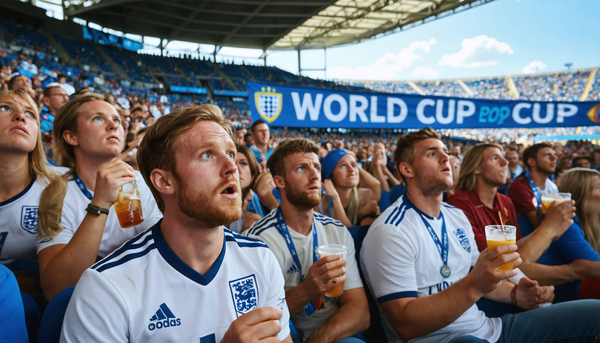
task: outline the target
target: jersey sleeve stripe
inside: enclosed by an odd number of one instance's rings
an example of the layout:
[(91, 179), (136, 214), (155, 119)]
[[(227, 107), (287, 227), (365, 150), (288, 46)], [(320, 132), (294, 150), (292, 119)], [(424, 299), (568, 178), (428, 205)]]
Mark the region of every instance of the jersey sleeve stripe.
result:
[(135, 253), (124, 256), (123, 258), (117, 261), (105, 264), (101, 266), (96, 269), (100, 273), (106, 270), (117, 266), (127, 262), (144, 256), (150, 252), (156, 247), (155, 243), (150, 244), (145, 250)]
[(408, 209), (406, 206), (402, 208), (401, 213), (397, 221), (395, 221), (393, 225), (396, 226), (397, 226), (401, 223), (405, 216), (408, 210)]
[[(133, 239), (129, 241), (109, 255), (95, 264), (90, 268), (94, 269), (98, 268), (102, 265), (114, 260), (119, 257), (124, 253), (129, 250), (139, 249), (148, 243), (153, 237), (150, 231), (152, 229), (148, 229)], [(138, 242), (141, 238), (142, 240)]]
[(385, 224), (390, 224), (395, 220), (393, 219), (397, 216), (403, 205), (404, 204), (401, 204), (392, 211), (392, 212), (388, 217), (385, 222)]
[(419, 297), (417, 291), (406, 291), (402, 292), (398, 292), (390, 294), (377, 298), (378, 303), (382, 303), (393, 300), (404, 298), (415, 298)]
[(234, 242), (240, 247), (257, 247), (268, 248), (268, 246), (264, 243), (257, 240), (251, 241), (237, 241), (235, 237), (229, 236), (225, 236), (226, 241)]
[(250, 234), (257, 235), (257, 232), (266, 226), (269, 226), (273, 224), (276, 224), (276, 218), (273, 217), (275, 216), (271, 216), (271, 218), (269, 218), (270, 214), (269, 214), (261, 220), (259, 222), (255, 223), (251, 229)]
[(277, 226), (277, 224), (278, 223), (274, 222), (267, 226), (265, 226), (257, 227), (253, 233), (251, 234), (258, 236), (267, 229), (272, 228)]

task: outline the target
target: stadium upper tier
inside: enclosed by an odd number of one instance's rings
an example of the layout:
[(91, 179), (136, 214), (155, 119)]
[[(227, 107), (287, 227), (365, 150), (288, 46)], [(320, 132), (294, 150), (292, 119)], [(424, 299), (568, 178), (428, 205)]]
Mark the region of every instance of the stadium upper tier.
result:
[(600, 100), (600, 74), (593, 70), (474, 79), (431, 81), (407, 81), (403, 82), (381, 81), (345, 81), (329, 82), (296, 75), (274, 67), (226, 64), (188, 58), (189, 56), (168, 57), (138, 54), (112, 46), (100, 45), (87, 40), (76, 40), (54, 33), (43, 32), (3, 19), (0, 23), (0, 60), (17, 70), (34, 75), (39, 73), (46, 76), (45, 83), (53, 81), (60, 72), (77, 79), (76, 86), (95, 84), (101, 90), (121, 87), (142, 90), (155, 87), (161, 82), (166, 90), (171, 86), (206, 89), (209, 94), (237, 96), (248, 90), (246, 84), (248, 80), (282, 83), (290, 85), (347, 89), (351, 87), (363, 87), (370, 90), (397, 93), (495, 99), (517, 99), (539, 101), (583, 101)]

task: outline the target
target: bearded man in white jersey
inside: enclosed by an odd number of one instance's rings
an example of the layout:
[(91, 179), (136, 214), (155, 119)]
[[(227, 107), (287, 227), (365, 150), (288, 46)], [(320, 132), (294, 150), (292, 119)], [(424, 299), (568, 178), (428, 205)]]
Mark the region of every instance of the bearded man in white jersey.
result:
[[(516, 267), (522, 264), (515, 245), (504, 245), (479, 253), (470, 223), (462, 211), (442, 202), (443, 192), (453, 185), (447, 149), (433, 129), (427, 128), (400, 137), (393, 157), (408, 190), (373, 223), (364, 240), (361, 253), (361, 266), (370, 289), (377, 300), (386, 334), (389, 342), (536, 342), (556, 342), (577, 337), (579, 341), (595, 341), (600, 334), (600, 300), (586, 300), (536, 308), (540, 304), (553, 299), (553, 290), (524, 278), (516, 284), (502, 280), (517, 276), (518, 270), (500, 271), (499, 266), (510, 261)], [(500, 318), (488, 318), (475, 304), (482, 296), (492, 300), (510, 303), (531, 311), (505, 315)]]
[(197, 107), (182, 108), (160, 118), (145, 135), (138, 152), (138, 163), (142, 174), (164, 216), (156, 225), (131, 240), (84, 272), (76, 287), (65, 316), (61, 342), (258, 342), (290, 342), (289, 313), (285, 299), (284, 282), (275, 257), (264, 243), (225, 230), (223, 225), (237, 220), (241, 215), (241, 191), (236, 163), (236, 148), (231, 137), (231, 129), (217, 106), (207, 104)]

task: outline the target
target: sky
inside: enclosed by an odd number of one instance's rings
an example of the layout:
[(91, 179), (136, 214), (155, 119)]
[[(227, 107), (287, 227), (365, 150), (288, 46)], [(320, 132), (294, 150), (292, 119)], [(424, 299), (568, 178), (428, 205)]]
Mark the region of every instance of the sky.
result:
[[(318, 71), (303, 70), (303, 75), (319, 78), (334, 79), (377, 80), (429, 80), (501, 76), (567, 70), (566, 63), (572, 63), (572, 69), (600, 67), (600, 27), (597, 22), (600, 11), (600, 0), (498, 0), (400, 32), (358, 43), (335, 47), (325, 50), (305, 50), (301, 54), (302, 69), (322, 69)], [(298, 74), (298, 56), (296, 51), (268, 51), (267, 64)], [(233, 60), (239, 63), (243, 59), (252, 64), (263, 64), (258, 58), (263, 51), (225, 47), (219, 51), (220, 59)], [(195, 50), (199, 47), (201, 53), (212, 53), (214, 46), (172, 41), (166, 48), (176, 51), (183, 49)], [(158, 44), (159, 39), (147, 37), (146, 43)]]

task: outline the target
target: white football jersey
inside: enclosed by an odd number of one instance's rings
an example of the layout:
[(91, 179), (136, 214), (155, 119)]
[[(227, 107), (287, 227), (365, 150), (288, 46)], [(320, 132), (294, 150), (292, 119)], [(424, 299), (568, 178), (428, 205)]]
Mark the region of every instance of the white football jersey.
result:
[[(429, 223), (438, 237), (442, 242), (442, 216), (435, 218), (428, 216), (416, 208), (404, 195), (385, 211), (371, 226), (363, 242), (361, 253), (361, 268), (370, 290), (377, 302), (386, 334), (389, 342), (401, 342), (381, 308), (380, 304), (394, 299), (425, 297), (442, 291), (466, 276), (475, 264), (479, 255), (471, 225), (462, 211), (443, 202), (441, 213), (445, 221), (448, 238), (448, 263), (451, 273), (449, 277), (443, 277), (440, 270), (443, 264), (440, 254), (422, 218)], [(500, 318), (488, 318), (474, 304), (453, 323), (433, 333), (410, 341), (431, 343), (436, 342), (449, 342), (459, 336), (470, 335), (493, 342), (497, 342), (502, 330)]]
[(212, 343), (220, 342), (232, 322), (242, 315), (260, 307), (277, 307), (282, 309), (280, 341), (289, 336), (289, 311), (285, 300), (284, 281), (274, 256), (265, 244), (259, 241), (235, 234), (225, 228), (223, 247), (220, 255), (207, 273), (202, 275), (183, 262), (166, 243), (161, 231), (161, 220), (154, 226), (128, 242), (84, 272), (76, 287), (67, 309), (61, 333), (61, 342), (189, 342)]
[[(141, 188), (141, 193), (142, 211), (144, 220), (141, 224), (125, 229), (121, 228), (114, 206), (111, 206), (98, 252), (98, 256), (102, 258), (106, 256), (126, 241), (134, 237), (141, 232), (148, 229), (153, 226), (156, 222), (162, 218), (162, 214), (158, 208), (151, 192), (140, 173), (138, 171), (134, 171), (139, 180), (139, 184)], [(40, 239), (38, 234), (37, 249), (38, 253), (45, 248), (59, 244), (68, 244), (79, 227), (81, 223), (87, 214), (85, 210), (91, 200), (87, 198), (77, 184), (74, 179), (70, 178), (68, 182), (68, 187), (63, 203), (61, 222), (63, 230), (54, 237)], [(91, 195), (93, 196), (93, 192), (88, 190)]]
[[(313, 236), (312, 231), (305, 236), (289, 228), (290, 235), (298, 255), (302, 270), (298, 269), (289, 250), (287, 243), (277, 228), (276, 208), (250, 228), (242, 233), (246, 236), (259, 239), (267, 244), (276, 257), (280, 268), (279, 273), (283, 273), (285, 281), (285, 292), (299, 285), (301, 275), (306, 275), (313, 262)], [(354, 243), (351, 234), (344, 225), (340, 222), (317, 212), (313, 212), (315, 227), (317, 231), (318, 245), (333, 244), (342, 244), (347, 246), (347, 256), (346, 260), (347, 278), (344, 285), (344, 290), (348, 290), (363, 287), (355, 257)], [(331, 315), (339, 309), (339, 298), (331, 298), (325, 297), (325, 306), (308, 317), (303, 310), (293, 316), (292, 321), (296, 329), (301, 336), (307, 338), (327, 321)]]
[(47, 185), (46, 180), (40, 177), (34, 176), (29, 185), (21, 192), (10, 199), (0, 203), (0, 263), (7, 265), (16, 262), (26, 260), (33, 260), (37, 259), (36, 248), (36, 236), (38, 229), (38, 207), (41, 194)]

